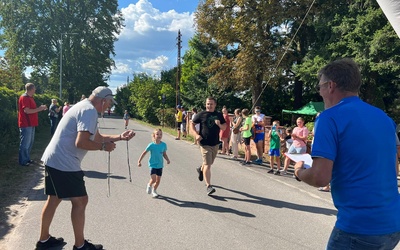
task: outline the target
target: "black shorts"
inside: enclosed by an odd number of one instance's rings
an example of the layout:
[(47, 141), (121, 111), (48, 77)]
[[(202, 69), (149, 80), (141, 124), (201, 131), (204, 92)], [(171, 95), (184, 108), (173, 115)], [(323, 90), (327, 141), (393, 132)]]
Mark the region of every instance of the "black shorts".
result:
[(244, 143), (246, 146), (250, 145), (251, 137), (247, 137), (249, 138), (243, 138)]
[(83, 171), (79, 171), (73, 172), (62, 171), (46, 166), (45, 167), (45, 195), (54, 195), (61, 199), (64, 198), (79, 197), (86, 196), (87, 194), (85, 186), (85, 183), (83, 179), (84, 175)]
[(150, 175), (153, 175), (154, 174), (158, 176), (162, 176), (162, 170), (164, 169), (160, 168), (150, 168)]
[(177, 130), (181, 130), (181, 126), (182, 122), (177, 122)]

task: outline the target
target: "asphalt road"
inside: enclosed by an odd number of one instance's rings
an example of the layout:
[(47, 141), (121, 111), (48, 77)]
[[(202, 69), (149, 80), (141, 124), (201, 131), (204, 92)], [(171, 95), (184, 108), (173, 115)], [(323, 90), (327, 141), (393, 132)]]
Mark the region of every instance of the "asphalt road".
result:
[[(207, 196), (204, 182), (198, 181), (195, 168), (201, 164), (201, 158), (199, 148), (186, 141), (175, 141), (173, 136), (164, 133), (163, 141), (168, 145), (167, 153), (171, 161), (170, 165), (165, 167), (158, 191), (160, 198), (154, 198), (146, 193), (146, 185), (149, 179), (147, 163), (148, 156), (142, 161), (143, 167), (137, 167), (137, 159), (150, 141), (153, 129), (131, 122), (129, 126), (136, 131), (136, 135), (129, 143), (129, 158), (133, 182), (129, 181), (126, 142), (117, 142), (117, 149), (110, 154), (111, 179), (108, 191), (107, 167), (108, 152), (89, 152), (81, 165), (86, 173), (86, 184), (89, 196), (86, 218), (85, 237), (96, 243), (101, 243), (108, 250), (159, 249), (324, 249), (335, 221), (336, 210), (332, 203), (330, 193), (324, 193), (303, 183), (298, 182), (290, 176), (277, 176), (265, 173), (269, 169), (265, 166), (255, 166), (243, 167), (238, 162), (219, 155), (212, 169), (212, 182), (217, 190), (212, 197)], [(18, 216), (17, 224), (4, 239), (0, 247), (5, 250), (20, 250), (33, 249), (39, 236), (40, 214), (46, 198), (43, 192), (43, 180), (30, 190), (28, 198)], [(70, 218), (70, 201), (63, 201), (58, 208), (51, 227), (51, 235), (63, 237), (67, 243), (62, 249), (72, 249), (74, 240)], [(100, 123), (100, 132), (106, 134), (121, 133), (124, 129), (123, 120), (115, 118), (104, 118)]]

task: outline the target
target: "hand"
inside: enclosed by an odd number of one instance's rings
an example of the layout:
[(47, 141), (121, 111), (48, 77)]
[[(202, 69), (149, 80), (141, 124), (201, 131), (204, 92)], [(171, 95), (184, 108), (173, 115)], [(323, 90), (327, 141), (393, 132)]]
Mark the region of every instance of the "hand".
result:
[(196, 137), (196, 141), (201, 141), (203, 139), (201, 135), (197, 134)]
[(126, 130), (128, 131), (124, 131), (121, 135), (120, 134), (121, 140), (125, 140), (128, 141), (134, 137), (135, 136), (135, 132), (132, 130)]
[(105, 146), (104, 151), (110, 152), (114, 150), (116, 148), (116, 144), (115, 143), (111, 141), (112, 142), (105, 142)]
[(304, 161), (300, 161), (296, 163), (294, 167), (294, 174), (297, 181), (301, 181), (301, 180), (298, 176), (298, 172), (302, 169), (304, 169)]
[(215, 122), (216, 125), (220, 126), (220, 120), (216, 119)]
[(41, 105), (40, 107), (42, 111), (45, 110), (47, 110), (47, 106), (45, 105)]
[(138, 167), (141, 167), (141, 162), (138, 161)]
[(168, 164), (170, 164), (170, 160), (168, 158), (167, 163)]

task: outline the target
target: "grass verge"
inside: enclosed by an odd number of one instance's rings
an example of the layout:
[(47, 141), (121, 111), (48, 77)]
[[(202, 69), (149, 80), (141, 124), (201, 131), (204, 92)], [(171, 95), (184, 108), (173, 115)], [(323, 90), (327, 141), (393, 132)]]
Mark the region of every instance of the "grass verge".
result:
[[(25, 199), (24, 194), (34, 187), (30, 185), (34, 185), (33, 181), (37, 180), (37, 176), (41, 173), (39, 166), (34, 164), (27, 167), (18, 165), (18, 149), (19, 141), (17, 145), (12, 145), (2, 152), (0, 152), (0, 173), (1, 171), (0, 180), (0, 240), (4, 238), (4, 235), (8, 233), (12, 226), (9, 222), (10, 217), (15, 216), (15, 212), (10, 207), (21, 202), (21, 200)], [(49, 127), (44, 126), (36, 130), (35, 139), (31, 154), (31, 159), (37, 162), (39, 162), (45, 148), (50, 140)]]

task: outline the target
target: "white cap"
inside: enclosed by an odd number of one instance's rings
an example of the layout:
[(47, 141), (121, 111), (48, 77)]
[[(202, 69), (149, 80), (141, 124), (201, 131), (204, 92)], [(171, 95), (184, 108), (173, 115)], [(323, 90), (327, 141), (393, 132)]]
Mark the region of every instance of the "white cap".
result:
[(113, 96), (114, 96), (111, 90), (108, 88), (104, 86), (100, 86), (93, 90), (92, 95), (96, 97), (108, 99), (112, 100), (114, 104), (119, 104), (114, 100)]

